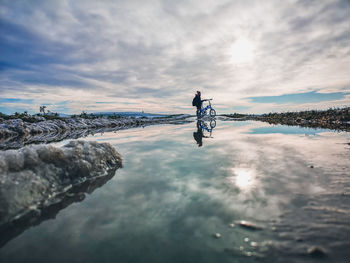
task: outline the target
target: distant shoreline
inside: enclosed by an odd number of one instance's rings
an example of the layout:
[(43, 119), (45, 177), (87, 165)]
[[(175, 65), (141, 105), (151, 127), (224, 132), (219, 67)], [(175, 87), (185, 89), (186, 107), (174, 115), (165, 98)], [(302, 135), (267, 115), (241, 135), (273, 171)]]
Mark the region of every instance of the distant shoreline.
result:
[(226, 114), (220, 115), (235, 120), (256, 120), (266, 122), (270, 124), (279, 124), (291, 126), (297, 126), (315, 128), (323, 128), (335, 130), (346, 131), (350, 131), (350, 107), (346, 107), (344, 108), (340, 108), (324, 110), (320, 111), (314, 110), (294, 112), (275, 113), (271, 113), (259, 115), (241, 114), (236, 113), (234, 114)]
[[(40, 114), (32, 115), (25, 112), (12, 115), (5, 115), (0, 112), (0, 150), (9, 149), (17, 149), (29, 144), (33, 144), (55, 142), (67, 139), (74, 139), (101, 132), (113, 131), (130, 128), (157, 124), (176, 123), (184, 121), (194, 115), (178, 114), (158, 117), (134, 116), (125, 116), (114, 114), (106, 116), (84, 113), (67, 117), (61, 117), (57, 114), (41, 115)], [(277, 124), (315, 128), (323, 128), (341, 131), (350, 131), (350, 107), (345, 107), (318, 111), (314, 110), (295, 112), (273, 113), (258, 115), (233, 113), (235, 114), (221, 114), (217, 117), (223, 117), (227, 120), (239, 121), (252, 120), (267, 122), (270, 124)]]

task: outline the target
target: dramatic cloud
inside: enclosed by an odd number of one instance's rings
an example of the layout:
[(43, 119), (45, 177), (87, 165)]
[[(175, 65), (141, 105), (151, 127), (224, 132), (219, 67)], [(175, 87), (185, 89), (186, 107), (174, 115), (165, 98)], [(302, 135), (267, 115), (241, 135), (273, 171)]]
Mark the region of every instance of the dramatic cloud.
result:
[[(259, 112), (297, 107), (313, 107), (320, 108), (349, 105), (350, 79), (350, 2), (345, 0), (299, 1), (295, 0), (279, 1), (275, 0), (265, 1), (252, 0), (224, 1), (200, 0), (184, 1), (155, 0), (149, 1), (76, 0), (56, 1), (19, 1), (3, 0), (0, 9), (0, 98), (0, 111), (10, 112), (21, 110), (37, 111), (40, 104), (49, 104), (51, 110), (68, 112), (114, 110), (142, 110), (154, 112), (192, 112), (191, 102), (194, 92), (200, 88), (204, 97), (213, 97), (218, 112), (246, 111)], [(277, 100), (287, 94), (303, 98), (294, 102)], [(322, 100), (307, 100), (309, 93), (322, 94)]]

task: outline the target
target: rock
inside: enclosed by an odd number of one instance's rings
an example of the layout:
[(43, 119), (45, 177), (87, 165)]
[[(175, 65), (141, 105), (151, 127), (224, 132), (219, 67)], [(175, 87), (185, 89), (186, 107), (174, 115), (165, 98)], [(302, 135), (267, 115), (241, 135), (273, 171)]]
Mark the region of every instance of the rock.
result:
[(253, 241), (249, 243), (251, 244), (250, 245), (253, 247), (258, 247), (258, 243), (254, 241)]
[(0, 227), (16, 218), (24, 216), (30, 211), (29, 207), (35, 205), (40, 208), (50, 205), (50, 200), (57, 202), (57, 196), (68, 191), (73, 187), (89, 180), (115, 173), (115, 170), (122, 166), (122, 158), (110, 144), (82, 141), (72, 141), (59, 149), (50, 145), (41, 145), (29, 146), (16, 150), (9, 150), (0, 152)]
[(325, 257), (326, 255), (326, 253), (323, 248), (317, 247), (318, 246), (314, 246), (312, 247), (311, 247), (307, 250), (308, 254), (314, 257)]
[(251, 255), (252, 257), (253, 253), (249, 251), (247, 253), (246, 251), (246, 256), (250, 257)]
[(214, 237), (218, 239), (221, 238), (221, 234), (220, 233), (216, 233), (215, 232)]
[(252, 223), (252, 222), (247, 221), (243, 220), (239, 221), (238, 223), (241, 227), (246, 228), (252, 230), (261, 230), (262, 228), (262, 227)]

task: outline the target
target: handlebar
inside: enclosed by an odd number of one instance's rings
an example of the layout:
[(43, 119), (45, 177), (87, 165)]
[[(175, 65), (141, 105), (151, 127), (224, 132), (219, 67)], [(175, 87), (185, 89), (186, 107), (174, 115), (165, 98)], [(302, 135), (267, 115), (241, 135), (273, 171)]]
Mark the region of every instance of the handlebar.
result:
[(204, 99), (201, 101), (210, 101), (214, 99), (212, 99)]

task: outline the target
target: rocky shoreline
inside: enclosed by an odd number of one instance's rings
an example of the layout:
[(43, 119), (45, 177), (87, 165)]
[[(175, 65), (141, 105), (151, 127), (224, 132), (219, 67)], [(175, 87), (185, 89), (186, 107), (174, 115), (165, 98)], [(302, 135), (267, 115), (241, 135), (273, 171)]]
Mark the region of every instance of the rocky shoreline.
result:
[[(0, 247), (5, 244), (8, 240), (22, 232), (29, 226), (35, 223), (39, 223), (50, 215), (55, 215), (60, 210), (77, 200), (82, 200), (85, 193), (90, 193), (96, 188), (101, 186), (113, 176), (118, 168), (122, 167), (122, 159), (113, 146), (107, 143), (101, 143), (82, 141), (72, 141), (62, 147), (58, 148), (51, 145), (35, 145), (23, 147), (19, 150), (14, 150), (0, 151)], [(71, 197), (67, 202), (67, 195)]]
[(37, 122), (31, 122), (19, 119), (0, 120), (0, 150), (11, 149), (17, 149), (29, 144), (35, 143), (34, 144), (60, 141), (66, 139), (76, 139), (80, 137), (84, 137), (91, 134), (102, 132), (113, 131), (141, 126), (172, 123), (175, 124), (182, 121), (185, 121), (191, 115), (175, 115), (161, 118), (139, 118), (125, 117), (113, 119), (103, 117), (91, 119), (78, 117), (74, 118), (62, 118), (47, 120), (43, 118)]
[(257, 117), (253, 119), (256, 120), (265, 122), (267, 122), (270, 124), (275, 124), (273, 125), (280, 124), (290, 126), (298, 126), (308, 128), (317, 128), (334, 130), (339, 131), (350, 131), (350, 122), (340, 122), (336, 121), (318, 120), (319, 119), (312, 120), (308, 120), (300, 118), (295, 119), (283, 118), (282, 119), (278, 118), (278, 119), (267, 117)]
[(247, 120), (254, 120), (266, 122), (270, 124), (279, 124), (291, 126), (297, 126), (313, 128), (321, 128), (342, 131), (350, 131), (350, 106), (345, 108), (337, 109), (330, 109), (322, 111), (311, 110), (309, 111), (292, 112), (278, 113), (271, 113), (259, 115), (230, 114), (224, 115), (223, 116), (228, 119), (240, 121)]

